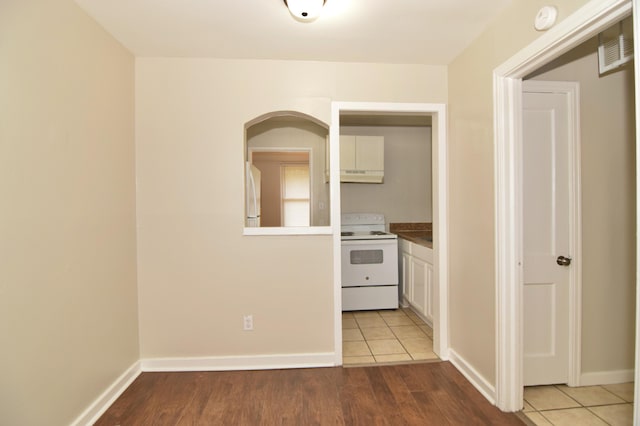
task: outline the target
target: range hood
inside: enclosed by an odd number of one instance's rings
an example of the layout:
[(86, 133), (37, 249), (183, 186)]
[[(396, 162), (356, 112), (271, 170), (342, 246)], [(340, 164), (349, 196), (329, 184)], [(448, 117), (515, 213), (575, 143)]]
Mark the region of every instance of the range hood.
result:
[(384, 137), (380, 136), (372, 136), (340, 135), (340, 166), (341, 182), (361, 183), (383, 183), (384, 173)]
[(383, 183), (384, 175), (384, 170), (341, 170), (340, 181), (348, 183)]

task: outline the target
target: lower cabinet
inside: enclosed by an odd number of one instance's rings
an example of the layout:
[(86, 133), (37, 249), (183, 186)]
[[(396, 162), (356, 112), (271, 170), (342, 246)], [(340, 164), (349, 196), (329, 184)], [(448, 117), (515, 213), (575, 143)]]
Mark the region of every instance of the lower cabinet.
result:
[(433, 296), (434, 292), (433, 255), (433, 250), (429, 248), (401, 239), (399, 246), (402, 262), (401, 268), (403, 289), (403, 305), (409, 305), (428, 322), (432, 325), (433, 319)]

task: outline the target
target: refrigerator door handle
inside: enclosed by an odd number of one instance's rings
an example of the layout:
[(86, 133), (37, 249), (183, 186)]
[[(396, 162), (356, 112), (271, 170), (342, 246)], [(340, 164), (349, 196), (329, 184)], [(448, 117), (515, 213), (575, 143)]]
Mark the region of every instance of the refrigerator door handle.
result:
[[(251, 163), (247, 161), (247, 176), (249, 181), (251, 192), (248, 196), (252, 196), (253, 200), (253, 212), (249, 212), (249, 202), (247, 208), (247, 214), (248, 218), (258, 218), (257, 211), (257, 196), (254, 177), (251, 168)], [(251, 201), (248, 198), (247, 202)]]

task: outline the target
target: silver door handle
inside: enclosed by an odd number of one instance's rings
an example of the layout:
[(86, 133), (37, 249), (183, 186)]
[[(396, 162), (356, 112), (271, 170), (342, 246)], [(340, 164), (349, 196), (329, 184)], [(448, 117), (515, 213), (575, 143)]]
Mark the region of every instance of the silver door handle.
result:
[(571, 263), (572, 259), (563, 256), (559, 256), (556, 260), (557, 264), (561, 266), (569, 266)]

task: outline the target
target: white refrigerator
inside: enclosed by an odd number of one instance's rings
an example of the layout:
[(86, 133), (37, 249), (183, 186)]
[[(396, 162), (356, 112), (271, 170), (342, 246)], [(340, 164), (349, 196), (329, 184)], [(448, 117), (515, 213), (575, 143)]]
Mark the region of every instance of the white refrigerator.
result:
[(247, 161), (246, 168), (246, 206), (245, 227), (260, 227), (261, 186), (261, 171), (251, 163)]

